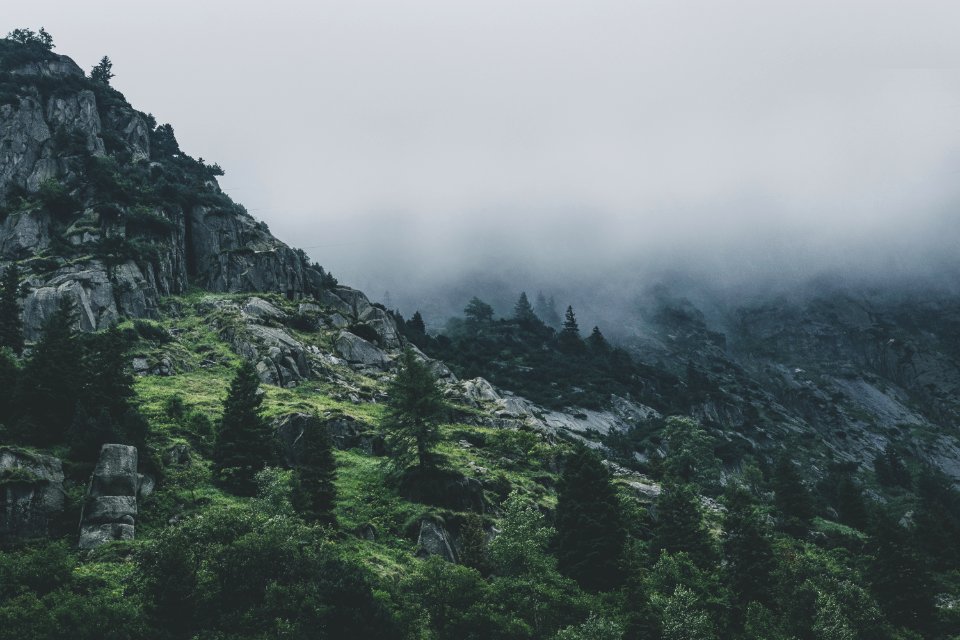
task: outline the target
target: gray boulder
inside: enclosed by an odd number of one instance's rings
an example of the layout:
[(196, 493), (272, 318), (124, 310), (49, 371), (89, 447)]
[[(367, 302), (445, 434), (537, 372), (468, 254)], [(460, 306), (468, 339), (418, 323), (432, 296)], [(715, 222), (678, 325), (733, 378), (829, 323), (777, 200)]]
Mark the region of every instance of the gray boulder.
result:
[(390, 360), (386, 353), (371, 343), (348, 331), (341, 330), (334, 340), (333, 346), (335, 353), (351, 364), (373, 367), (388, 368)]
[(0, 540), (8, 538), (41, 537), (48, 534), (51, 521), (64, 510), (63, 471), (61, 461), (55, 457), (32, 453), (9, 447), (0, 447)]
[(431, 519), (423, 519), (420, 524), (416, 553), (418, 557), (439, 556), (452, 563), (457, 563), (457, 556), (455, 552), (455, 547), (449, 534), (443, 526)]
[(117, 444), (104, 444), (100, 456), (91, 478), (81, 518), (79, 545), (81, 549), (92, 549), (108, 541), (133, 539), (135, 522), (137, 514), (137, 495), (141, 488), (142, 476), (137, 473), (138, 456), (136, 447)]

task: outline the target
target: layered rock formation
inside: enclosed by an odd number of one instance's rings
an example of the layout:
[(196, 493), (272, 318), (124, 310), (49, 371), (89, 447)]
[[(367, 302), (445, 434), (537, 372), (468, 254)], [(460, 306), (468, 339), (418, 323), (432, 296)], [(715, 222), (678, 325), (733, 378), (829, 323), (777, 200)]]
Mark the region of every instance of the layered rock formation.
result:
[(105, 444), (101, 449), (100, 456), (90, 480), (81, 518), (79, 545), (81, 549), (91, 549), (113, 540), (129, 540), (134, 538), (137, 513), (137, 497), (141, 479), (137, 472), (138, 454), (136, 447), (117, 444)]
[(52, 456), (37, 454), (9, 447), (0, 447), (0, 540), (11, 538), (26, 538), (44, 536), (50, 532), (51, 521), (64, 510), (63, 470), (60, 460)]
[[(85, 78), (81, 69), (69, 58), (46, 52), (44, 58), (0, 74), (0, 86), (7, 102), (0, 105), (0, 264), (17, 259), (28, 277), (30, 292), (24, 301), (26, 334), (32, 340), (62, 297), (76, 302), (81, 329), (90, 330), (105, 328), (122, 316), (147, 317), (155, 315), (158, 298), (183, 292), (191, 284), (215, 292), (274, 291), (291, 298), (320, 295), (325, 283), (323, 271), (310, 263), (304, 253), (290, 249), (219, 190), (215, 180), (217, 171), (180, 153), (170, 127), (155, 127), (151, 117), (135, 110), (112, 88)], [(386, 321), (378, 309), (366, 320), (375, 325)]]

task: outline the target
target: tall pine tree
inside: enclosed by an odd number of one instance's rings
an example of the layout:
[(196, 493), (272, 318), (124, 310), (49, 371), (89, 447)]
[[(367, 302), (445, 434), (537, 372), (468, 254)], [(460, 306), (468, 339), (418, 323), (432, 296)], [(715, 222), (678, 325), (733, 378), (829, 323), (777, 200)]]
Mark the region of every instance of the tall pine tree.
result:
[(536, 315), (526, 293), (522, 291), (514, 308), (514, 319), (522, 325), (534, 325), (540, 323), (539, 319)]
[(214, 447), (213, 458), (215, 477), (218, 483), (229, 491), (242, 496), (252, 496), (256, 493), (255, 474), (266, 466), (274, 457), (270, 430), (261, 414), (262, 397), (259, 392), (260, 381), (255, 366), (247, 361), (243, 361), (231, 383), (229, 392), (224, 404), (224, 413)]
[(752, 602), (768, 604), (774, 584), (772, 577), (775, 566), (775, 558), (769, 537), (756, 511), (749, 494), (744, 489), (736, 488), (728, 496), (726, 503), (727, 510), (724, 516), (722, 542), (729, 584), (736, 600), (739, 615), (745, 617), (748, 605)]
[(774, 470), (773, 479), (773, 485), (775, 496), (775, 504), (781, 515), (781, 525), (784, 530), (794, 535), (802, 535), (808, 530), (814, 515), (813, 501), (809, 491), (804, 484), (792, 461), (786, 456), (781, 456)]
[(593, 591), (608, 590), (617, 584), (621, 579), (620, 563), (625, 541), (625, 528), (619, 500), (606, 469), (597, 455), (581, 444), (566, 459), (559, 487), (556, 517), (557, 539), (557, 557), (561, 572), (573, 578), (584, 588)]
[(656, 506), (657, 519), (650, 548), (656, 558), (662, 550), (671, 553), (686, 552), (699, 567), (704, 568), (712, 565), (715, 555), (711, 538), (704, 524), (697, 494), (691, 486), (682, 484), (671, 485), (667, 483), (658, 499)]
[(336, 503), (336, 463), (333, 453), (333, 447), (329, 431), (325, 426), (315, 424), (305, 429), (301, 437), (302, 451), (299, 464), (293, 474), (293, 505), (306, 520), (330, 526), (336, 526), (337, 522), (334, 510)]
[(388, 390), (386, 429), (386, 442), (395, 470), (402, 471), (414, 461), (421, 472), (433, 466), (432, 449), (440, 439), (438, 427), (447, 409), (435, 377), (426, 363), (420, 361), (411, 349), (406, 349), (401, 356), (399, 369)]
[(39, 444), (50, 444), (62, 441), (72, 420), (83, 383), (82, 348), (75, 329), (75, 312), (72, 299), (64, 295), (60, 300), (57, 310), (46, 320), (40, 338), (24, 367), (18, 385), (18, 405), (21, 415), (17, 429), (26, 440)]
[(572, 306), (568, 306), (562, 328), (558, 336), (558, 345), (564, 352), (572, 353), (583, 351), (584, 345), (581, 339), (579, 328)]
[(23, 326), (19, 299), (22, 292), (21, 288), (19, 268), (15, 262), (11, 262), (5, 270), (0, 281), (0, 348), (7, 347), (18, 355), (22, 352), (24, 344)]

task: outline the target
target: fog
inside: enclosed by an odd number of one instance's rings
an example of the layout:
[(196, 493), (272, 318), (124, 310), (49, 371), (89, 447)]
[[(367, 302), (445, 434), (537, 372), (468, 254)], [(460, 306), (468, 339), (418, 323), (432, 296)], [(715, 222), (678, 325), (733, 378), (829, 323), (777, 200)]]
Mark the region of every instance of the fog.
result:
[(420, 306), (441, 317), (477, 292), (508, 300), (522, 289), (555, 293), (560, 303), (611, 305), (664, 278), (694, 280), (740, 295), (751, 286), (786, 287), (821, 276), (884, 282), (955, 275), (960, 238), (960, 71), (960, 5), (954, 2), (720, 2), (517, 0), (364, 0), (252, 3), (169, 0), (162, 3), (35, 1), (4, 7), (6, 28), (45, 26), (55, 37), (58, 49), (89, 69), (105, 53), (114, 60), (115, 85), (136, 106), (173, 125), (184, 151), (224, 166), (223, 188), (287, 242), (300, 247), (343, 280), (410, 313)]

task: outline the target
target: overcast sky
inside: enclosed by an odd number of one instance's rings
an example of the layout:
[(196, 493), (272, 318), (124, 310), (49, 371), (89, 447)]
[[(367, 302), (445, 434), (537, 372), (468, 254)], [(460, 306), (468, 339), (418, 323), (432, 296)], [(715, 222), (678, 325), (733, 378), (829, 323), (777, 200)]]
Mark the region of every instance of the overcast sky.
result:
[(704, 270), (741, 274), (803, 271), (812, 265), (848, 268), (858, 265), (933, 264), (936, 255), (958, 255), (958, 184), (960, 180), (960, 2), (887, 2), (556, 0), (356, 0), (303, 2), (32, 0), (3, 7), (4, 29), (44, 26), (54, 35), (58, 50), (88, 69), (105, 53), (114, 60), (114, 85), (137, 107), (173, 124), (184, 151), (224, 166), (223, 187), (286, 242), (301, 247), (348, 282), (372, 289), (432, 277), (443, 280), (469, 270), (523, 266), (534, 272), (599, 272), (627, 261), (697, 261)]

